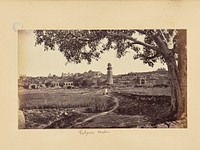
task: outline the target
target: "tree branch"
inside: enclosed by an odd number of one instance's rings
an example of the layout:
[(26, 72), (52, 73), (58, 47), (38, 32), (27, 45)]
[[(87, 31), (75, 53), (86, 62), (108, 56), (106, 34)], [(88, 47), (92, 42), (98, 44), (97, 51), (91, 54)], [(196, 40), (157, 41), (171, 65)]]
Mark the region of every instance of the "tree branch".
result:
[[(115, 37), (121, 37), (125, 39), (127, 39), (134, 42), (131, 44), (136, 44), (141, 45), (148, 48), (152, 49), (158, 52), (160, 52), (159, 48), (155, 46), (142, 42), (137, 40), (137, 39), (122, 33), (118, 34), (114, 33), (109, 33), (108, 31), (107, 35)], [(91, 42), (96, 40), (99, 38), (97, 37), (91, 39), (84, 37), (77, 37), (76, 35), (72, 35), (75, 37), (79, 40), (87, 42)]]
[(118, 34), (114, 33), (108, 33), (108, 35), (113, 36), (121, 37), (132, 41), (134, 42), (131, 44), (136, 44), (141, 45), (148, 48), (152, 49), (158, 52), (160, 51), (158, 47), (145, 43), (137, 40), (137, 39), (130, 36), (126, 36), (128, 35), (122, 33)]
[(160, 55), (158, 54), (160, 53), (156, 53), (155, 55), (149, 57), (143, 54), (142, 53), (142, 57), (144, 57), (146, 59), (152, 59)]
[(167, 40), (164, 35), (161, 29), (160, 31), (162, 36), (166, 44), (167, 44)]
[(136, 29), (138, 30), (134, 30), (141, 34), (145, 34), (146, 33), (142, 30)]
[(166, 58), (167, 57), (169, 57), (169, 54), (170, 52), (166, 44), (161, 38), (160, 36), (155, 36), (154, 39), (155, 43), (160, 47), (160, 51), (162, 55)]
[(145, 43), (144, 43), (140, 41), (137, 41), (132, 44), (135, 44), (142, 45), (143, 46), (154, 50), (158, 52), (160, 52), (159, 48), (155, 46)]
[(94, 41), (98, 39), (98, 37), (92, 38), (90, 39), (86, 37), (79, 37), (71, 33), (71, 35), (72, 35), (78, 40), (86, 42), (90, 42)]
[(178, 51), (176, 47), (175, 49), (175, 45), (173, 49), (168, 49), (170, 50), (176, 54), (178, 54)]

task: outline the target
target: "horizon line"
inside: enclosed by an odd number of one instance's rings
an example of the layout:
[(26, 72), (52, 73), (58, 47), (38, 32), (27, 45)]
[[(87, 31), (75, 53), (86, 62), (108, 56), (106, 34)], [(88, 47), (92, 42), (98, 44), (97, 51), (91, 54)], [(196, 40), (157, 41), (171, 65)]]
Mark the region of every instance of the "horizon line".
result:
[[(33, 75), (19, 74), (19, 76), (36, 77), (48, 77), (49, 75), (50, 74), (52, 75), (50, 76), (54, 76), (54, 75), (58, 77), (61, 77), (62, 73), (64, 73), (63, 71), (60, 76), (55, 74), (50, 73), (49, 74), (45, 76), (43, 75), (35, 75), (37, 76)], [(133, 72), (133, 71), (126, 73), (113, 74), (113, 76), (119, 75), (123, 75), (133, 73), (146, 73), (155, 72), (158, 70), (154, 70), (152, 71), (145, 71)], [(78, 72), (74, 73), (71, 73), (69, 72), (65, 74), (69, 74), (68, 73), (74, 75), (77, 74), (83, 74), (84, 72), (83, 73)], [(104, 75), (108, 74), (107, 73), (105, 74), (100, 71), (94, 71), (92, 70), (94, 72), (100, 72)], [(166, 70), (162, 70), (168, 72), (167, 68)], [(84, 71), (87, 72), (89, 72), (91, 70), (88, 71)]]

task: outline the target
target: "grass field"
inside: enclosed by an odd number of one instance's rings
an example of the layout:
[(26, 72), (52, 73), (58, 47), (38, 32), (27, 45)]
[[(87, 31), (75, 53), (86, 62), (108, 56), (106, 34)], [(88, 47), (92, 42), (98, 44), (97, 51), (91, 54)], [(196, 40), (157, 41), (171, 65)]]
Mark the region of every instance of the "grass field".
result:
[(44, 92), (37, 91), (33, 92), (19, 93), (20, 104), (19, 105), (20, 109), (38, 109), (57, 108), (72, 108), (87, 107), (88, 111), (95, 112), (99, 112), (107, 110), (112, 105), (112, 101), (110, 98), (103, 96), (99, 94), (85, 92), (85, 93), (78, 91), (77, 92), (71, 91), (46, 91)]
[[(113, 98), (114, 97), (118, 99), (119, 105), (117, 109), (111, 113), (95, 118), (90, 121), (80, 125), (73, 127), (77, 128), (108, 127), (135, 127), (141, 127), (145, 125), (154, 124), (158, 122), (162, 122), (165, 118), (166, 114), (170, 107), (170, 88), (157, 88), (159, 87), (151, 88), (138, 87), (136, 88), (124, 88), (120, 89), (118, 88), (108, 89), (110, 97), (104, 96), (101, 89), (89, 89), (67, 90), (57, 89), (35, 90), (31, 90), (19, 91), (19, 105), (20, 109), (24, 111), (26, 122), (26, 128), (32, 128), (32, 129), (44, 127), (53, 128), (67, 128), (73, 125), (77, 120), (82, 121), (88, 117), (92, 116), (98, 113), (107, 111), (112, 109), (114, 105)], [(131, 95), (137, 95), (166, 96), (169, 98), (165, 99), (166, 98), (146, 100), (136, 99)], [(70, 116), (62, 116), (63, 112), (67, 112)], [(59, 120), (58, 122), (55, 120)]]

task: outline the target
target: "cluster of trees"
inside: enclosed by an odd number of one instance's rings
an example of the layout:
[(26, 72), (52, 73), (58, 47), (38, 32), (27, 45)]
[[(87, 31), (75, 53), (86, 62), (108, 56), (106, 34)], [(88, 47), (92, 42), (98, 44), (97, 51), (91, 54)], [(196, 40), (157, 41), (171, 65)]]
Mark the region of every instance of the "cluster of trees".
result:
[[(153, 67), (155, 62), (159, 61), (166, 64), (169, 75), (171, 86), (171, 112), (174, 116), (175, 119), (180, 119), (186, 112), (187, 82), (186, 84), (187, 75), (186, 42), (186, 30), (182, 29), (146, 29), (142, 30), (136, 29), (131, 30), (35, 30), (36, 40), (35, 45), (44, 45), (44, 50), (55, 50), (55, 47), (58, 47), (58, 49), (64, 56), (68, 62), (81, 63), (82, 60), (87, 60), (89, 64), (93, 60), (98, 60), (100, 56), (104, 51), (112, 49), (116, 50), (117, 57), (122, 57), (127, 54), (128, 51), (133, 50), (134, 54), (133, 59), (140, 59), (143, 63)], [(137, 38), (138, 36), (143, 38)]]
[(87, 87), (96, 86), (100, 86), (105, 84), (105, 81), (100, 79), (86, 78), (77, 78), (79, 79), (74, 79), (73, 82), (74, 86), (81, 87)]

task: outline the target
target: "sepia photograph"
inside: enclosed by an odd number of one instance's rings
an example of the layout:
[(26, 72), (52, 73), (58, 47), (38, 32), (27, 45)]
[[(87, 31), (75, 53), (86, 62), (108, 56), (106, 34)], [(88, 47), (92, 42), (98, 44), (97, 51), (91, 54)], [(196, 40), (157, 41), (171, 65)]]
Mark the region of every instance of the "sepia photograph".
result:
[(199, 37), (200, 33), (198, 17), (200, 17), (200, 2), (194, 1), (171, 1), (167, 0), (157, 1), (78, 1), (39, 1), (0, 2), (0, 19), (1, 23), (0, 46), (1, 53), (0, 66), (0, 75), (1, 79), (0, 90), (1, 139), (0, 149), (41, 150), (102, 150), (150, 150), (167, 150), (171, 149), (180, 150), (199, 150), (200, 129), (199, 125), (200, 103), (199, 99), (200, 71), (199, 59), (200, 51)]
[(34, 30), (18, 30), (18, 97), (18, 129), (80, 129), (143, 128), (187, 128), (187, 29), (122, 29), (86, 30), (82, 29), (40, 30)]

